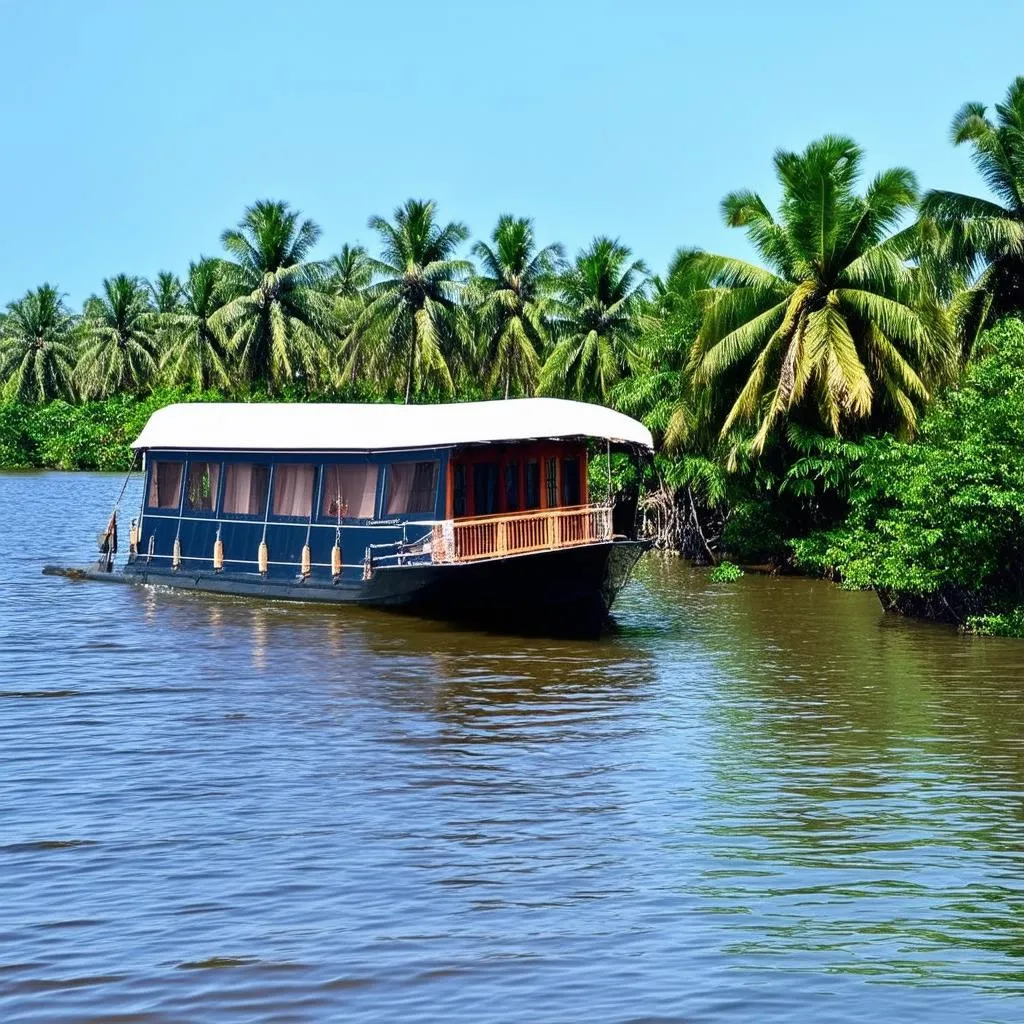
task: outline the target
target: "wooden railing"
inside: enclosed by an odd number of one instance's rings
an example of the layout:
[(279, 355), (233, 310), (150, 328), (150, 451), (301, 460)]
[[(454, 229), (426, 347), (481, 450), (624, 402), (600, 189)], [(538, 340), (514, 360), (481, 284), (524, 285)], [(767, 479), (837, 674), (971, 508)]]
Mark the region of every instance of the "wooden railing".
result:
[(581, 506), (531, 512), (448, 520), (434, 525), (431, 545), (432, 561), (436, 563), (466, 562), (582, 545), (610, 540), (612, 536), (612, 514), (609, 506)]

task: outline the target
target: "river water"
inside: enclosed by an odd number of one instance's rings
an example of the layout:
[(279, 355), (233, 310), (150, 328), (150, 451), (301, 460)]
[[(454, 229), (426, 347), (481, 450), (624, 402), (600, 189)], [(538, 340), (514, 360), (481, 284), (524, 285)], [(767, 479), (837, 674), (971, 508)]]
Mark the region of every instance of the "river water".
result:
[(1024, 1021), (1024, 642), (964, 638), (947, 629), (882, 617), (875, 599), (806, 580), (750, 577), (721, 586), (677, 561), (648, 557), (619, 601), (617, 634), (592, 643), (499, 637), (381, 613), (255, 602), (42, 578), (44, 561), (85, 562), (121, 481), (108, 475), (0, 474), (0, 1022), (207, 1022), (262, 1021)]

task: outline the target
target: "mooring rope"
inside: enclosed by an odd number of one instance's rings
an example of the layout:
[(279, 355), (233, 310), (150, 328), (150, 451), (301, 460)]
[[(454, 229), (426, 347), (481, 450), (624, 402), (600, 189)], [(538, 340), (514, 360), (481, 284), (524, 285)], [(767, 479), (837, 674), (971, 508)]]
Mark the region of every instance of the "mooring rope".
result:
[(133, 456), (133, 459), (122, 485), (121, 489), (115, 502), (112, 510), (112, 514), (118, 511), (129, 481), (134, 470), (140, 454), (136, 452)]
[(119, 510), (130, 479), (138, 459), (138, 453), (135, 452), (117, 498), (114, 504), (105, 529), (101, 535), (103, 539), (100, 545), (101, 554), (106, 554), (107, 572), (111, 571), (114, 563), (114, 556), (117, 551), (117, 514)]

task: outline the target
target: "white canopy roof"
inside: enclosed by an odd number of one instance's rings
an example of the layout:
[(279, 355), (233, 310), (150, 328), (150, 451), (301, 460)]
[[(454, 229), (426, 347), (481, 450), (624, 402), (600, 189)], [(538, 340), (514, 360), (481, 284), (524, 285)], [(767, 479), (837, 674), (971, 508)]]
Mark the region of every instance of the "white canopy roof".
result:
[(636, 420), (603, 406), (551, 398), (534, 398), (435, 405), (262, 403), (198, 403), (170, 405), (153, 413), (133, 447), (139, 449), (286, 451), (372, 451), (442, 447), (474, 443), (563, 438), (591, 438), (650, 449), (654, 446), (649, 430)]

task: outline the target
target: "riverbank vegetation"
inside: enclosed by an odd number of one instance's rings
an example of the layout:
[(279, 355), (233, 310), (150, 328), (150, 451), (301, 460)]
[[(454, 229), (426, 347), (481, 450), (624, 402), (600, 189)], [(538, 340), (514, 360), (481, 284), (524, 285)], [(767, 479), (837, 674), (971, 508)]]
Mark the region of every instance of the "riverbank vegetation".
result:
[(537, 237), (529, 218), (504, 215), (488, 235), (473, 242), (466, 224), (446, 220), (433, 202), (413, 199), (369, 222), (376, 247), (344, 246), (329, 259), (316, 258), (321, 228), (282, 201), (256, 201), (221, 238), (221, 255), (196, 259), (180, 277), (167, 271), (150, 281), (126, 273), (107, 278), (79, 310), (71, 309), (57, 287), (46, 283), (10, 303), (0, 321), (0, 466), (123, 469), (131, 460), (129, 444), (153, 410), (175, 400), (417, 401), (551, 395), (603, 402), (644, 420), (657, 438), (658, 454), (640, 478), (616, 463), (614, 485), (637, 501), (643, 522), (660, 543), (701, 561), (753, 564), (821, 573), (851, 586), (871, 586), (891, 608), (997, 633), (1024, 631), (1024, 445), (1024, 81), (1021, 77), (994, 110), (970, 102), (952, 119), (952, 143), (969, 147), (980, 174), (978, 197), (922, 187), (909, 168), (888, 168), (866, 181), (861, 150), (851, 139), (831, 135), (773, 157), (781, 198), (775, 211), (754, 191), (731, 192), (721, 203), (724, 221), (745, 233), (755, 260), (681, 248), (663, 274), (654, 274), (621, 240), (599, 236), (570, 258), (556, 241)]

